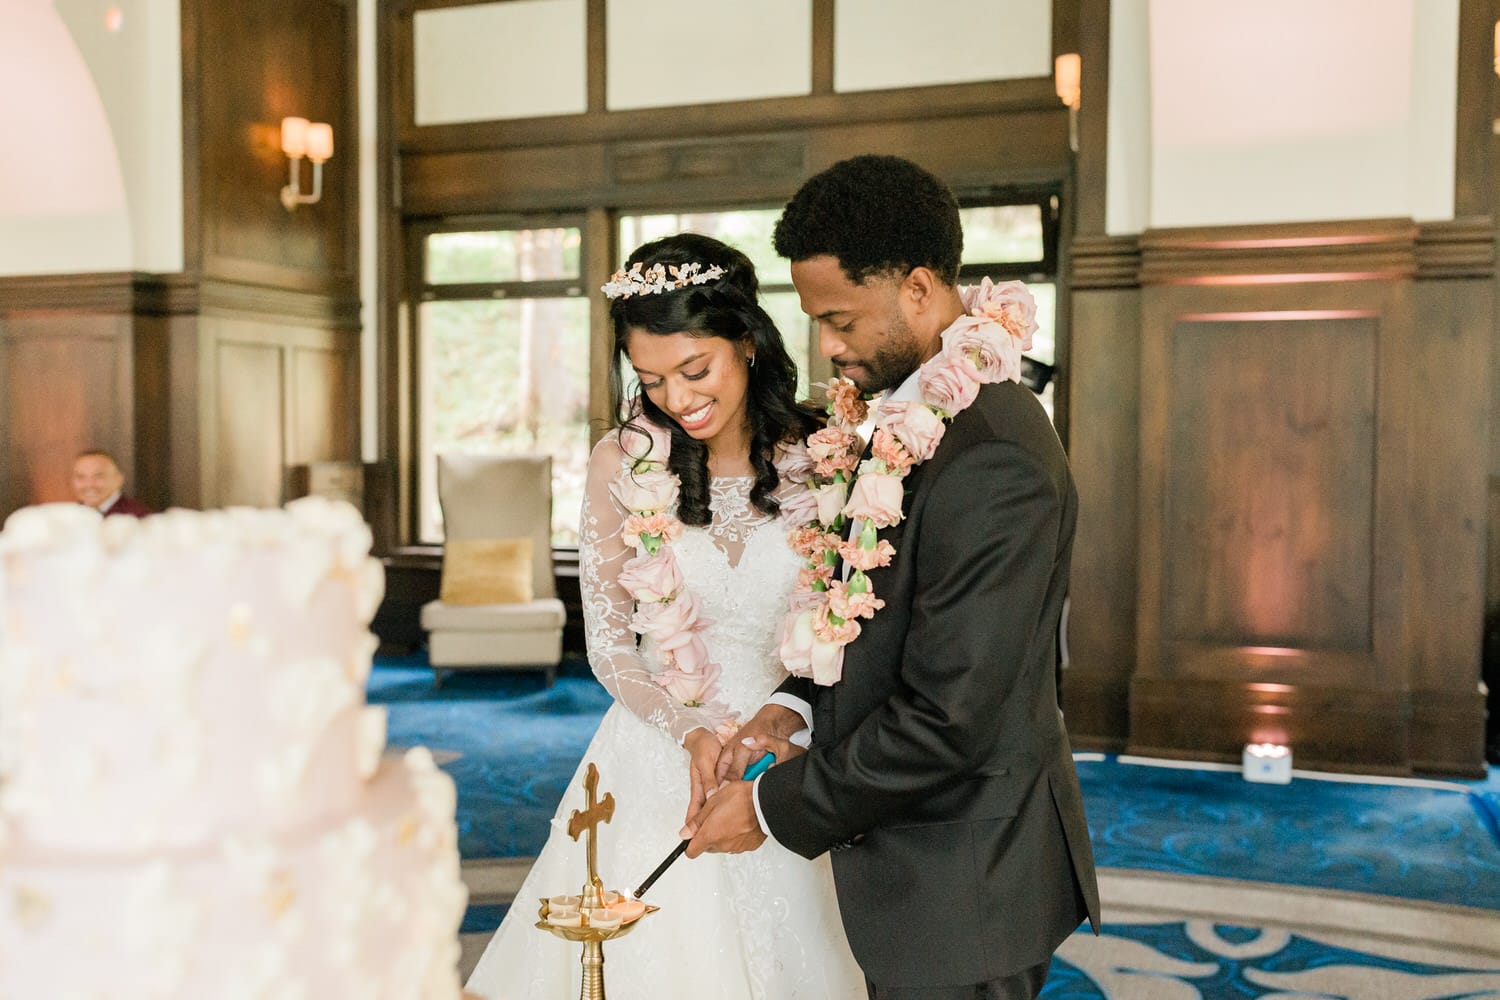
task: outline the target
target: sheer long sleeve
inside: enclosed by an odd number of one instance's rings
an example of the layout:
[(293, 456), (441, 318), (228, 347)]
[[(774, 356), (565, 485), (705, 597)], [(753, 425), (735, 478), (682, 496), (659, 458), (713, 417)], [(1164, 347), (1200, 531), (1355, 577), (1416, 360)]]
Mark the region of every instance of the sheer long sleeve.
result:
[(622, 539), (620, 530), (627, 515), (608, 488), (612, 480), (621, 472), (625, 459), (614, 431), (597, 444), (590, 458), (580, 532), (580, 580), (588, 658), (592, 671), (617, 702), (646, 722), (663, 730), (680, 744), (690, 731), (701, 726), (712, 732), (720, 718), (707, 711), (682, 704), (657, 683), (630, 627), (635, 601), (619, 581), (620, 572), (636, 551)]

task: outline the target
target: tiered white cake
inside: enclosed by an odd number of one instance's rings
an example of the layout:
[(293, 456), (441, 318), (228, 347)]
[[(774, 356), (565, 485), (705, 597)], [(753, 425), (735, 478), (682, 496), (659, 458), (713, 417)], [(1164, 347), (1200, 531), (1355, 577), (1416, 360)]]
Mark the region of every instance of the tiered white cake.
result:
[(17, 511), (0, 534), (0, 997), (4, 1000), (457, 1000), (457, 932), (465, 902), (456, 846), (454, 786), (423, 748), (383, 762), (385, 715), (363, 699), (375, 641), (367, 629), (384, 587), (365, 524), (350, 506), (309, 498), (281, 510), (175, 511), (143, 520), (101, 517), (80, 505), (54, 505)]

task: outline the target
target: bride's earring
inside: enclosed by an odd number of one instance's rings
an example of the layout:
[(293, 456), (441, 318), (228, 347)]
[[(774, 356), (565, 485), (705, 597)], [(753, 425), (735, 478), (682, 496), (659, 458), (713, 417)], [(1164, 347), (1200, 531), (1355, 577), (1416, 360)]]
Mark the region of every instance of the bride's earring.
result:
[(755, 364), (755, 356), (752, 354), (747, 357), (747, 363), (749, 367), (753, 368)]

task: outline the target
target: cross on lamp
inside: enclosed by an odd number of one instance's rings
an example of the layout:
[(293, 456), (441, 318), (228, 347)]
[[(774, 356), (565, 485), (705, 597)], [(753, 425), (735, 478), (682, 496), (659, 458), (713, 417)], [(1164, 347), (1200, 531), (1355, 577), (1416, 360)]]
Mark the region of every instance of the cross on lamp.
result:
[[(587, 877), (584, 895), (599, 894), (603, 888), (597, 872), (597, 825), (611, 821), (615, 804), (613, 794), (606, 792), (602, 800), (597, 799), (598, 772), (596, 767), (591, 761), (587, 768), (584, 783), (586, 794), (586, 807), (583, 811), (575, 810), (571, 813), (568, 826), (569, 836), (576, 841), (581, 833), (586, 833)], [(586, 907), (592, 904), (586, 897), (582, 904)]]

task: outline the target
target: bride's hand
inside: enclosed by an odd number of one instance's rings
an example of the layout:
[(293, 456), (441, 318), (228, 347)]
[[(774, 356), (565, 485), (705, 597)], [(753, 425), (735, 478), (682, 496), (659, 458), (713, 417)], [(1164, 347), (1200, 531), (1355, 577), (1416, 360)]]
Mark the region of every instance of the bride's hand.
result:
[(716, 773), (722, 746), (717, 736), (705, 728), (700, 727), (691, 731), (684, 740), (684, 746), (690, 754), (689, 766), (691, 787), (690, 799), (685, 821), (691, 824), (706, 801), (718, 787), (719, 781)]

